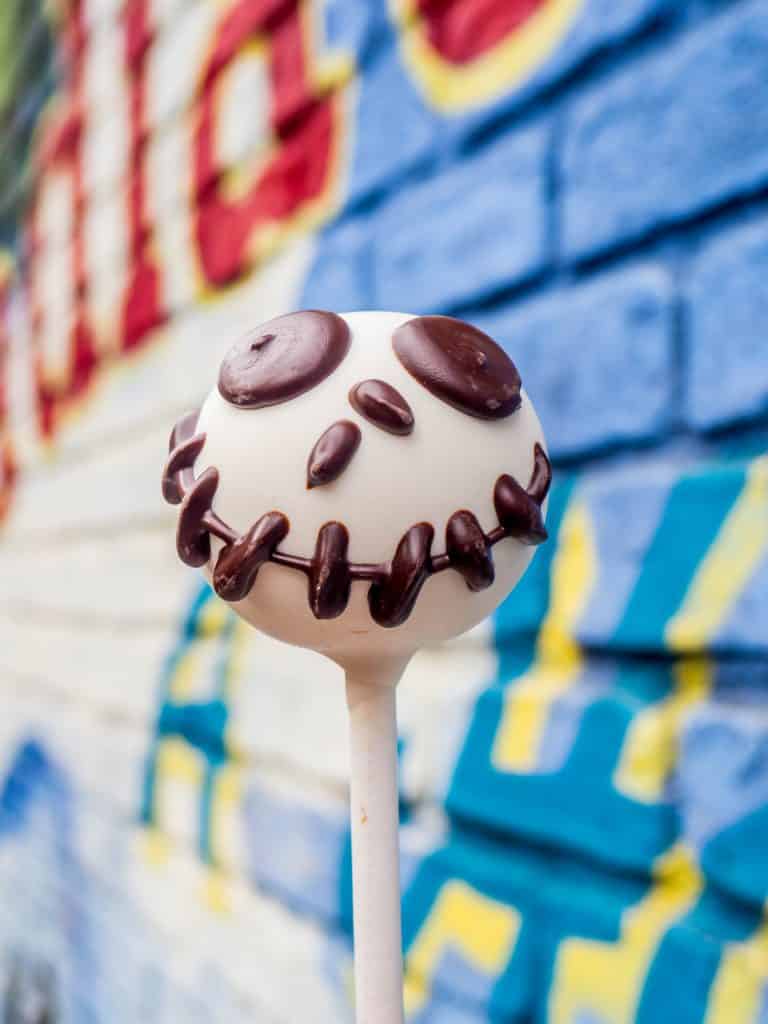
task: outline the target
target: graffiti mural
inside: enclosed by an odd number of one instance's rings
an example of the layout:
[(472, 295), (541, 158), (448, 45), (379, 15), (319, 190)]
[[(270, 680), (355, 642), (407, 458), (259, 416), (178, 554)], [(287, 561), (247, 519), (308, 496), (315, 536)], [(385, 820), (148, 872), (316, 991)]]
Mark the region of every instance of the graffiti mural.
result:
[(543, 420), (555, 469), (546, 544), (512, 598), (470, 635), (415, 659), (400, 689), (401, 834), (408, 1024), (760, 1024), (768, 1018), (768, 868), (768, 366), (764, 346), (768, 255), (768, 14), (760, 0), (386, 0), (6, 0), (0, 7), (0, 851), (0, 1019), (7, 1024), (351, 1021), (351, 879), (346, 812), (346, 726), (339, 682), (329, 665), (245, 629), (202, 580), (191, 586), (173, 551), (173, 519), (158, 492), (168, 424), (201, 401), (217, 358), (243, 328), (297, 307), (456, 313), (493, 335), (512, 353)]

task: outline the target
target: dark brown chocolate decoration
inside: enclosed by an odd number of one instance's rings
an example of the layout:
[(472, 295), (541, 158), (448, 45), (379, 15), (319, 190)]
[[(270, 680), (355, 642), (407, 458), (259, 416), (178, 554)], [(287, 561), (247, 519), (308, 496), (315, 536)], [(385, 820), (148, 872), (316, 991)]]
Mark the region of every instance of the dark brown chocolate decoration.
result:
[(524, 490), (514, 478), (506, 474), (499, 477), (496, 483), (494, 493), (494, 503), (501, 527), (507, 536), (512, 536), (526, 544), (533, 545), (543, 542), (548, 536), (542, 517), (541, 506), (548, 492), (551, 481), (551, 467), (548, 459), (541, 446), (537, 444), (534, 451), (534, 467), (528, 491)]
[(172, 430), (169, 440), (169, 454), (182, 442), (187, 440), (195, 435), (197, 423), (199, 418), (199, 410), (193, 410), (181, 417)]
[(309, 489), (327, 484), (337, 479), (347, 467), (360, 445), (361, 435), (359, 427), (350, 421), (343, 420), (335, 423), (324, 432), (313, 447), (309, 457), (307, 469), (307, 485)]
[(379, 428), (395, 435), (404, 436), (411, 434), (414, 426), (414, 417), (410, 406), (403, 396), (393, 387), (384, 381), (372, 379), (361, 382), (354, 386), (349, 393), (349, 399), (352, 406), (360, 415)]
[(334, 313), (311, 310), (280, 316), (264, 324), (232, 347), (221, 365), (218, 384), (219, 393), (234, 406), (251, 409), (260, 408), (285, 402), (315, 387), (336, 370), (347, 354), (350, 342), (350, 333), (346, 322)]
[(451, 566), (463, 576), (470, 590), (475, 592), (480, 591), (492, 585), (495, 578), (494, 565), (487, 539), (475, 515), (467, 510), (455, 512), (448, 522), (446, 529), (446, 550)]
[(549, 491), (552, 475), (551, 465), (545, 452), (540, 444), (536, 443), (534, 449), (534, 467), (527, 491), (529, 495), (538, 505), (542, 504)]
[(162, 490), (165, 500), (171, 504), (180, 504), (183, 498), (183, 493), (176, 476), (187, 470), (185, 484), (190, 485), (194, 478), (192, 468), (205, 443), (205, 434), (200, 434), (183, 441), (173, 448), (164, 468), (162, 482)]
[(271, 512), (264, 515), (252, 526), (248, 532), (223, 548), (218, 557), (213, 576), (214, 589), (221, 598), (228, 601), (237, 601), (246, 597), (255, 582), (258, 572), (262, 565), (269, 560), (277, 547), (289, 532), (289, 522), (286, 516), (279, 512)]
[(393, 345), (400, 362), (414, 378), (439, 399), (470, 416), (492, 420), (505, 418), (515, 412), (521, 404), (521, 378), (513, 362), (491, 338), (476, 328), (460, 320), (444, 316), (426, 316), (409, 320), (394, 332)]
[(388, 628), (399, 626), (409, 617), (421, 589), (431, 572), (430, 557), (431, 546), (434, 536), (434, 527), (428, 523), (420, 523), (411, 527), (401, 539), (386, 577), (370, 587), (368, 598), (372, 617), (378, 624)]
[(475, 516), (465, 509), (454, 513), (446, 527), (446, 552), (431, 557), (434, 528), (428, 523), (415, 524), (402, 536), (391, 564), (348, 563), (348, 533), (342, 523), (326, 523), (319, 532), (313, 557), (309, 559), (277, 550), (290, 529), (287, 518), (279, 511), (266, 514), (241, 538), (211, 510), (218, 483), (218, 471), (210, 466), (195, 480), (189, 460), (191, 451), (204, 445), (189, 445), (203, 436), (195, 434), (197, 413), (181, 420), (171, 437), (175, 444), (168, 463), (164, 491), (169, 500), (182, 495), (177, 542), (180, 557), (189, 565), (202, 566), (210, 557), (210, 533), (225, 541), (214, 570), (214, 587), (225, 600), (241, 600), (249, 593), (261, 565), (268, 560), (308, 576), (309, 602), (312, 613), (319, 619), (338, 617), (347, 606), (352, 581), (369, 581), (369, 606), (373, 619), (380, 625), (391, 629), (407, 620), (427, 577), (451, 568), (460, 573), (472, 591), (490, 586), (495, 576), (490, 548), (509, 536), (528, 544), (538, 544), (547, 538), (540, 507), (549, 492), (552, 468), (541, 445), (534, 446), (534, 465), (527, 491), (509, 474), (498, 477), (493, 496), (500, 524), (486, 536)]
[(319, 619), (329, 619), (338, 617), (345, 609), (349, 600), (351, 585), (351, 574), (347, 556), (349, 538), (347, 528), (338, 522), (328, 522), (319, 529), (314, 555), (309, 568), (309, 601), (312, 612)]
[(186, 564), (193, 567), (199, 567), (205, 564), (210, 557), (210, 539), (209, 530), (203, 520), (210, 508), (219, 482), (218, 470), (209, 466), (193, 483), (183, 499), (177, 529), (177, 549), (180, 559)]

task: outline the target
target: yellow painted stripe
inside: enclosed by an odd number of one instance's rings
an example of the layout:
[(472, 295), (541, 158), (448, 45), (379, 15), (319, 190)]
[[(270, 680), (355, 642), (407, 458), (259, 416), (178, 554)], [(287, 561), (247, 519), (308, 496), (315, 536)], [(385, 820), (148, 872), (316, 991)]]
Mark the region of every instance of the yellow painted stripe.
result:
[(195, 676), (199, 665), (199, 649), (194, 641), (181, 655), (173, 672), (168, 688), (169, 699), (174, 703), (183, 703), (192, 696), (194, 689)]
[(233, 713), (233, 703), (236, 699), (241, 686), (245, 685), (244, 670), (248, 644), (252, 642), (252, 634), (251, 627), (238, 617), (231, 637), (222, 696), (229, 710), (224, 739), (227, 756), (234, 761), (240, 761), (246, 756), (238, 738), (238, 724), (237, 715)]
[(628, 731), (613, 781), (616, 788), (639, 801), (652, 802), (658, 800), (676, 763), (680, 732), (687, 712), (710, 694), (713, 681), (713, 664), (706, 658), (686, 658), (679, 661), (673, 668), (674, 688), (671, 694), (637, 716)]
[(202, 784), (204, 770), (201, 755), (183, 739), (176, 737), (163, 738), (158, 744), (156, 760), (156, 789), (162, 786), (163, 781), (167, 779), (174, 779), (198, 786)]
[(768, 981), (768, 922), (767, 920), (749, 941), (728, 946), (723, 958), (710, 993), (708, 1009), (704, 1024), (756, 1024)]
[(558, 548), (552, 564), (550, 607), (537, 638), (536, 656), (533, 666), (510, 687), (505, 696), (505, 702), (492, 752), (493, 765), (500, 771), (519, 772), (533, 771), (537, 763), (540, 745), (553, 703), (577, 678), (582, 666), (581, 651), (574, 638), (575, 628), (592, 592), (597, 574), (597, 561), (592, 526), (586, 505), (577, 499), (566, 510), (558, 537)]
[(166, 786), (170, 783), (181, 783), (197, 790), (202, 784), (204, 767), (200, 754), (183, 739), (168, 736), (161, 739), (157, 745), (155, 759), (155, 782), (152, 794), (152, 822), (160, 823), (166, 820), (164, 801), (168, 799)]
[(763, 457), (752, 462), (743, 490), (726, 519), (690, 585), (681, 608), (666, 626), (666, 642), (673, 651), (702, 651), (716, 634), (762, 559), (768, 555), (768, 457)]
[(422, 1010), (430, 995), (435, 973), (445, 952), (449, 948), (458, 952), (467, 963), (492, 978), (496, 977), (508, 963), (517, 940), (521, 922), (520, 914), (513, 908), (489, 899), (462, 881), (453, 880), (443, 886), (407, 957), (404, 991), (406, 1014), (409, 1018)]
[(213, 594), (205, 603), (199, 612), (197, 624), (197, 632), (199, 636), (211, 637), (220, 635), (224, 628), (228, 615), (232, 614), (225, 603)]
[(230, 867), (240, 852), (232, 849), (231, 844), (235, 837), (236, 821), (241, 793), (241, 775), (240, 768), (232, 763), (221, 767), (215, 775), (211, 800), (210, 827), (210, 848), (213, 863), (220, 867)]
[(584, 0), (548, 0), (520, 26), (482, 55), (464, 64), (458, 64), (445, 60), (433, 47), (428, 32), (420, 18), (413, 22), (410, 5), (403, 5), (403, 12), (395, 15), (400, 24), (401, 48), (405, 62), (414, 78), (421, 86), (429, 102), (437, 109), (448, 114), (465, 112), (500, 96), (534, 72), (554, 50), (582, 7)]
[(227, 876), (221, 871), (216, 868), (210, 868), (206, 873), (203, 888), (203, 900), (209, 909), (218, 915), (228, 915), (232, 912), (231, 887)]
[(151, 826), (143, 830), (141, 848), (143, 855), (147, 862), (153, 866), (158, 866), (167, 862), (170, 855), (170, 844), (167, 836), (163, 833), (155, 826)]
[(608, 1024), (633, 1024), (646, 976), (657, 949), (669, 927), (689, 910), (701, 892), (703, 881), (691, 851), (681, 845), (673, 848), (659, 860), (655, 874), (655, 881), (646, 897), (624, 913), (619, 941), (612, 943), (575, 938), (560, 943), (549, 999), (549, 1024), (572, 1024), (582, 1018), (604, 1021)]

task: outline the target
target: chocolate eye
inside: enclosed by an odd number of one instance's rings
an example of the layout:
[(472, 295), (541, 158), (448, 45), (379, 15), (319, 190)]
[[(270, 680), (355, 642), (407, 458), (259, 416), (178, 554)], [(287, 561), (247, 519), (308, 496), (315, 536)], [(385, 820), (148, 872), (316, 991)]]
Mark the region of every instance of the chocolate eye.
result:
[(411, 375), (437, 398), (464, 413), (477, 418), (493, 420), (505, 418), (515, 412), (521, 404), (521, 379), (516, 367), (507, 355), (490, 337), (465, 322), (447, 316), (426, 316), (412, 319), (397, 329), (393, 336), (393, 347), (400, 362)]
[(284, 315), (269, 321), (234, 345), (227, 354), (220, 368), (218, 388), (223, 398), (230, 403), (241, 408), (255, 409), (282, 403), (311, 390), (334, 372), (346, 356), (351, 341), (347, 323), (338, 315), (328, 312), (311, 310)]

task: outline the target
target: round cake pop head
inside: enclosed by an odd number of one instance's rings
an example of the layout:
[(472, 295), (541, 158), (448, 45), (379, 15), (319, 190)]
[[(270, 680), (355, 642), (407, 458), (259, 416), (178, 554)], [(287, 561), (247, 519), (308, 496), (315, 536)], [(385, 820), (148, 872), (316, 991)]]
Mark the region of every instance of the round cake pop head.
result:
[(198, 412), (184, 417), (173, 431), (164, 478), (164, 495), (179, 505), (178, 552), (186, 563), (204, 568), (218, 594), (252, 625), (283, 641), (321, 651), (346, 667), (359, 660), (406, 661), (414, 651), (464, 632), (492, 612), (516, 584), (546, 533), (543, 520), (551, 474), (540, 424), (513, 362), (489, 336), (456, 318), (383, 312), (334, 313), (307, 310), (273, 319), (241, 339), (224, 358), (217, 383)]

